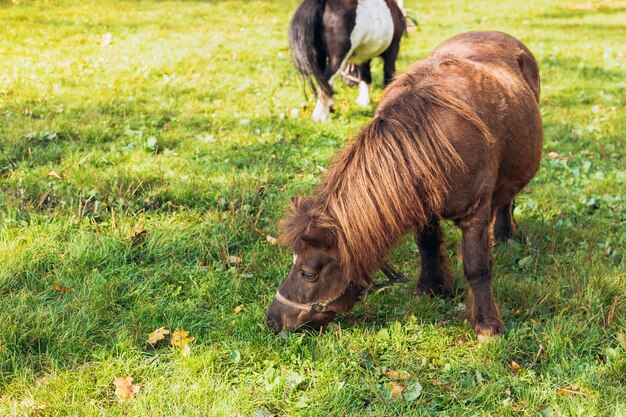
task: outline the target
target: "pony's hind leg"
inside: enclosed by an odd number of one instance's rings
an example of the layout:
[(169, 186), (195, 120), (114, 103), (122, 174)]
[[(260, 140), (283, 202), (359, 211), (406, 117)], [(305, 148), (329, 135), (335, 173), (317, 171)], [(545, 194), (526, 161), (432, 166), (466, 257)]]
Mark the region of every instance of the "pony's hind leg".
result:
[(493, 225), (493, 235), (496, 242), (501, 242), (510, 239), (514, 234), (516, 227), (513, 215), (514, 206), (514, 202), (512, 199), (510, 202), (495, 209)]
[(332, 96), (328, 96), (318, 89), (318, 96), (315, 108), (314, 108), (312, 116), (315, 122), (320, 122), (324, 123), (330, 121), (330, 114), (333, 104), (334, 104)]
[(399, 51), (399, 42), (394, 40), (381, 56), (382, 56), (384, 63), (384, 85), (385, 87), (392, 81), (395, 74), (395, 64)]
[[(329, 93), (324, 91), (320, 88), (318, 88), (318, 99), (313, 112), (313, 119), (317, 122), (330, 122), (330, 116), (334, 103), (332, 89)], [(324, 72), (324, 77), (332, 88), (334, 81), (339, 74), (345, 62), (340, 60), (332, 55)]]
[(350, 33), (345, 33), (345, 28), (341, 27), (335, 27), (326, 35), (333, 41), (327, 41), (328, 55), (328, 63), (324, 70), (323, 76), (330, 87), (330, 91), (325, 92), (321, 89), (318, 89), (318, 98), (316, 106), (313, 112), (313, 120), (320, 122), (329, 122), (332, 109), (334, 104), (332, 86), (336, 77), (340, 74), (340, 72), (345, 65), (347, 57), (350, 51)]
[(462, 230), (462, 252), (464, 273), (469, 283), (470, 289), (470, 299), (472, 306), (472, 325), (479, 340), (502, 333), (502, 324), (493, 294), (491, 279), (492, 273), (492, 261), (491, 256), (490, 233), (491, 207), (484, 203), (471, 215), (457, 223)]
[(360, 65), (359, 70), (361, 77), (358, 86), (359, 91), (359, 95), (356, 101), (359, 106), (363, 107), (367, 107), (370, 102), (370, 98), (369, 91), (372, 80), (370, 65), (371, 61), (368, 61)]
[(416, 239), (419, 249), (420, 263), (421, 271), (417, 286), (418, 295), (424, 294), (428, 295), (444, 296), (452, 294), (453, 284), (453, 278), (448, 266), (446, 250), (443, 241), (443, 237), (438, 218), (434, 218), (426, 226), (416, 231)]

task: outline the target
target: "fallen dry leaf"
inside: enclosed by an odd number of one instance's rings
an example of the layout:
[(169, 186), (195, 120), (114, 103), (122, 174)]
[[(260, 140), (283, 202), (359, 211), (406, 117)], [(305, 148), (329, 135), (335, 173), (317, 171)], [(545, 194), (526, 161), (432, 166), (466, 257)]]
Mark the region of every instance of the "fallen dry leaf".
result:
[(553, 151), (548, 153), (548, 158), (550, 159), (554, 159), (559, 157), (560, 156), (559, 153)]
[(570, 386), (570, 387), (558, 389), (556, 393), (558, 397), (559, 396), (568, 395), (570, 396), (573, 395), (577, 395), (588, 396), (588, 394), (582, 391), (580, 387), (576, 386)]
[(147, 340), (151, 345), (155, 345), (159, 341), (164, 339), (166, 335), (170, 334), (170, 331), (164, 327), (162, 327), (157, 329), (150, 333)]
[(506, 387), (504, 392), (506, 396), (509, 396), (509, 398), (512, 394), (511, 388), (510, 387)]
[(33, 399), (29, 397), (28, 398), (24, 398), (20, 403), (21, 406), (31, 408), (35, 407), (35, 403)]
[(240, 306), (235, 307), (234, 312), (237, 314), (241, 312), (242, 311), (249, 312), (249, 310), (242, 305), (238, 305)]
[(277, 239), (269, 234), (260, 229), (255, 227), (256, 232), (261, 236), (265, 237), (265, 238), (270, 244), (274, 245), (278, 244), (278, 239)]
[(512, 361), (511, 360), (510, 366), (511, 370), (513, 373), (517, 373), (518, 371), (522, 369), (522, 366), (517, 363), (518, 362)]
[(171, 338), (171, 343), (173, 347), (182, 349), (183, 353), (185, 357), (190, 355), (190, 348), (189, 343), (193, 341), (196, 337), (189, 337), (189, 332), (187, 331), (176, 328), (174, 332), (172, 333)]
[(136, 385), (132, 384), (133, 378), (124, 374), (118, 378), (114, 378), (114, 383), (116, 387), (115, 393), (119, 401), (131, 400), (141, 389), (141, 385)]
[(56, 178), (60, 180), (63, 178), (56, 172), (57, 171), (52, 170), (47, 173), (47, 176)]
[(388, 370), (383, 374), (385, 375), (391, 379), (396, 381), (400, 380), (404, 380), (409, 379), (410, 375), (407, 371), (401, 370)]
[(237, 256), (231, 256), (233, 255), (229, 256), (228, 255), (227, 260), (231, 263), (237, 265), (241, 264), (242, 260), (242, 258)]
[(61, 284), (54, 283), (53, 286), (54, 290), (61, 293), (66, 293), (72, 290), (72, 287), (68, 287)]
[(396, 383), (395, 381), (392, 381), (390, 390), (393, 397), (394, 396), (399, 396), (405, 389), (405, 387)]
[(101, 47), (105, 48), (108, 47), (112, 44), (112, 37), (111, 33), (107, 33), (103, 35), (102, 36), (99, 41)]
[(443, 386), (444, 384), (443, 382), (433, 379), (429, 379), (429, 382), (433, 384), (434, 385), (439, 386)]

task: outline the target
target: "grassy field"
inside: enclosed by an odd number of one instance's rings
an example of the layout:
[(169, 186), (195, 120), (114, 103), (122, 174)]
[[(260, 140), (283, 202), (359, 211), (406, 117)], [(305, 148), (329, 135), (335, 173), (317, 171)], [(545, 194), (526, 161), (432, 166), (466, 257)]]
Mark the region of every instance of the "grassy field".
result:
[[(448, 37), (467, 30), (502, 30), (521, 38), (537, 56), (543, 81), (541, 102), (545, 135), (543, 167), (516, 204), (519, 237), (494, 249), (495, 292), (505, 325), (504, 336), (479, 346), (467, 320), (465, 282), (454, 254), (460, 233), (446, 223), (449, 251), (458, 289), (453, 299), (416, 300), (413, 291), (418, 270), (414, 244), (407, 236), (392, 253), (389, 260), (413, 280), (374, 295), (321, 334), (270, 334), (264, 323), (264, 311), (290, 266), (291, 254), (269, 243), (256, 229), (275, 236), (277, 222), (292, 195), (310, 193), (335, 153), (369, 120), (382, 93), (382, 64), (374, 65), (374, 104), (364, 110), (355, 105), (356, 90), (339, 85), (333, 123), (319, 126), (311, 121), (312, 99), (306, 102), (299, 79), (289, 59), (285, 30), (298, 1), (0, 1), (0, 416), (355, 416), (424, 415), (467, 416), (626, 416), (626, 111), (626, 3), (613, 1), (554, 0), (515, 2), (406, 1), (407, 8), (419, 21), (419, 28), (403, 40), (398, 66), (400, 71)], [(146, 342), (150, 332), (160, 327), (190, 331), (189, 355), (164, 340), (153, 347)], [(141, 388), (132, 400), (118, 401), (113, 378), (129, 374)]]

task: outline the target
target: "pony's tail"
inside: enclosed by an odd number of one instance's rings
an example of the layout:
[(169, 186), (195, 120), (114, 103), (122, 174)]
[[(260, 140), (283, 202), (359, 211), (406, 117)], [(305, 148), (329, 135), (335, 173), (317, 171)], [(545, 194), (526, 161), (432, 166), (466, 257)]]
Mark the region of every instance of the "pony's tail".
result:
[(308, 81), (317, 96), (316, 82), (319, 88), (326, 96), (332, 96), (332, 88), (323, 75), (326, 59), (326, 49), (323, 43), (322, 36), (322, 16), (326, 0), (303, 0), (296, 12), (291, 22), (289, 29), (289, 41), (292, 52), (293, 60), (297, 69)]

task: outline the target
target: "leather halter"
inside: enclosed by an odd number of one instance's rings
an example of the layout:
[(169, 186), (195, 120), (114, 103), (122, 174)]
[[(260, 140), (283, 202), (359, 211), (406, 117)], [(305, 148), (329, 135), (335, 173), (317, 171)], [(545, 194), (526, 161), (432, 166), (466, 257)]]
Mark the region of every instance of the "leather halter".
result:
[(308, 304), (298, 303), (294, 301), (288, 299), (281, 294), (280, 291), (277, 291), (275, 297), (276, 300), (285, 305), (299, 310), (307, 312), (322, 313), (326, 313), (332, 311), (329, 307), (329, 305), (341, 298), (342, 294), (337, 298), (333, 300), (329, 301), (320, 302), (320, 301)]
[[(280, 293), (279, 289), (275, 295), (275, 299), (284, 305), (306, 312), (322, 313), (335, 312), (330, 307), (330, 305), (342, 298), (346, 294), (347, 290), (345, 291), (337, 297), (329, 301), (318, 301), (313, 303), (307, 304), (300, 303), (290, 300)], [(366, 299), (370, 289), (372, 288), (372, 284), (368, 287), (361, 289), (358, 299), (362, 301)], [(350, 283), (348, 288), (352, 287), (353, 283)]]
[[(322, 313), (334, 312), (329, 306), (344, 296), (345, 292), (334, 299), (329, 301), (318, 301), (313, 303), (307, 304), (300, 303), (290, 300), (281, 294), (279, 289), (274, 296), (276, 300), (286, 306), (307, 312)], [(381, 266), (381, 270), (388, 278), (386, 283), (375, 285), (372, 281), (369, 286), (361, 289), (359, 297), (359, 300), (364, 301), (372, 288), (377, 288), (381, 289), (398, 282), (408, 282), (407, 278), (401, 272), (397, 272), (386, 263)], [(294, 254), (294, 265), (297, 257), (298, 255)], [(349, 286), (353, 285), (352, 282)]]

